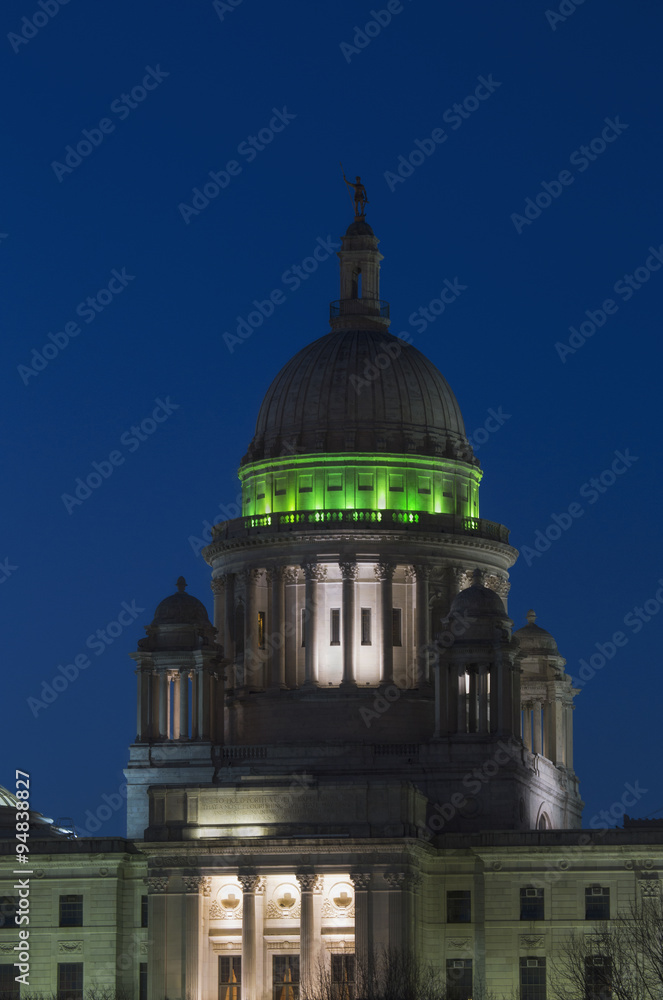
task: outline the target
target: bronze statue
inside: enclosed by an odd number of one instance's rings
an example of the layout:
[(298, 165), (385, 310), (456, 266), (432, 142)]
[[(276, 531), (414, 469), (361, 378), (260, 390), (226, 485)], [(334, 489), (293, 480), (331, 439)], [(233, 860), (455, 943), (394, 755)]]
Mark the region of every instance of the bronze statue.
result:
[[(365, 206), (369, 203), (367, 197), (365, 186), (361, 182), (360, 176), (357, 176), (355, 182), (348, 181), (342, 168), (344, 180), (354, 204), (355, 218), (358, 219), (365, 217)], [(350, 194), (350, 188), (354, 189)]]

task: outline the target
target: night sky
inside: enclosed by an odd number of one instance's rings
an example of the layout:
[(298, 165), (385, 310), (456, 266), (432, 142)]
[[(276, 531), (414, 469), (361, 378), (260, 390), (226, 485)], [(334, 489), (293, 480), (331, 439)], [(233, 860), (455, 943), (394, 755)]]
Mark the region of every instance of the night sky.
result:
[[(180, 573), (211, 611), (210, 571), (198, 553), (206, 522), (237, 513), (238, 471), (265, 390), (289, 356), (327, 331), (328, 301), (338, 298), (338, 263), (334, 251), (314, 269), (296, 271), (318, 246), (335, 244), (353, 217), (338, 161), (368, 187), (368, 220), (382, 241), (382, 296), (391, 302), (392, 332), (406, 332), (451, 382), (483, 467), (481, 516), (507, 525), (521, 555), (511, 575), (510, 614), (519, 628), (530, 606), (556, 638), (573, 678), (585, 677), (575, 714), (576, 766), (586, 804), (585, 823), (638, 790), (632, 816), (661, 815), (661, 664), (663, 560), (660, 551), (660, 306), (663, 287), (663, 231), (660, 159), (660, 45), (663, 11), (653, 0), (562, 2), (561, 9), (531, 0), (455, 4), (409, 0), (381, 3), (239, 0), (187, 3), (6, 0), (2, 8), (3, 200), (0, 228), (4, 458), (2, 561), (4, 758), (0, 784), (14, 788), (14, 767), (32, 774), (33, 807), (54, 818), (72, 817), (81, 833), (100, 808), (103, 821), (86, 828), (100, 835), (123, 834), (122, 775), (136, 723), (134, 666), (128, 656)], [(236, 328), (277, 289), (280, 304), (243, 340)], [(441, 316), (427, 310), (447, 280), (463, 288)], [(88, 495), (76, 486), (93, 473)]]

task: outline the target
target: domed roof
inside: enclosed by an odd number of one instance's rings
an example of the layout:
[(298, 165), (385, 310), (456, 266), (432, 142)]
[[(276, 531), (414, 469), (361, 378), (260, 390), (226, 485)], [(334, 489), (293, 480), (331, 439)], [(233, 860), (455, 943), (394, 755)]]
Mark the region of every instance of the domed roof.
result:
[(177, 579), (177, 592), (161, 601), (156, 610), (152, 625), (181, 624), (210, 624), (207, 610), (201, 601), (185, 592), (186, 582), (182, 576)]
[(546, 630), (536, 625), (536, 613), (530, 609), (527, 614), (528, 624), (515, 631), (514, 636), (518, 638), (521, 650), (526, 654), (545, 653), (559, 655), (557, 644), (553, 636)]
[(375, 236), (374, 232), (371, 226), (364, 219), (357, 219), (349, 225), (346, 231), (345, 235), (350, 237), (353, 236)]
[(0, 786), (0, 807), (16, 808), (18, 801), (15, 795), (3, 786)]
[(477, 464), (467, 439), (460, 409), (452, 390), (436, 366), (414, 347), (385, 331), (357, 329), (333, 331), (303, 348), (281, 369), (266, 393), (258, 416), (255, 435), (242, 464), (275, 456), (321, 452), (374, 452), (409, 453), (454, 458)]
[(496, 592), (480, 583), (481, 575), (479, 570), (475, 570), (474, 575), (475, 582), (469, 587), (459, 592), (452, 602), (449, 614), (458, 613), (463, 613), (469, 616), (498, 616), (506, 619), (507, 614), (504, 604)]

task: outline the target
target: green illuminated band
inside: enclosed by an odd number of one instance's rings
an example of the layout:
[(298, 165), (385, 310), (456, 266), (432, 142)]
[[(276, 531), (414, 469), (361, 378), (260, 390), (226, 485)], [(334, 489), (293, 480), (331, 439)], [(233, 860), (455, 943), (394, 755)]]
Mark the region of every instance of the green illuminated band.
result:
[(479, 517), (478, 490), (482, 473), (480, 469), (462, 461), (401, 454), (383, 454), (372, 456), (360, 453), (342, 453), (329, 455), (291, 456), (248, 464), (239, 471), (243, 495), (243, 516), (267, 515), (275, 511), (288, 512), (320, 510), (384, 510), (451, 514), (463, 517)]

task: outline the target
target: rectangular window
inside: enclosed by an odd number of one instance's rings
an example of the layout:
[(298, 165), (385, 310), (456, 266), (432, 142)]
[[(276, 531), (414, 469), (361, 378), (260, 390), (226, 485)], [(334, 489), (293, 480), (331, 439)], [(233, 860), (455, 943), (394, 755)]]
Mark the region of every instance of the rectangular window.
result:
[(585, 888), (585, 920), (610, 920), (610, 892), (609, 887), (603, 887), (596, 885)]
[(340, 609), (330, 609), (330, 645), (340, 645)]
[(419, 494), (431, 495), (431, 481), (430, 477), (422, 476), (418, 476), (418, 490)]
[(327, 479), (327, 491), (340, 491), (343, 487), (343, 477), (342, 473), (329, 473)]
[(389, 492), (404, 492), (404, 476), (400, 474), (389, 474)]
[(59, 963), (57, 967), (57, 979), (58, 983), (57, 994), (57, 1000), (83, 1000), (83, 963)]
[(355, 993), (355, 954), (331, 954), (331, 979), (333, 1000), (353, 1000)]
[(543, 888), (520, 888), (520, 920), (530, 921), (533, 920), (539, 921), (544, 919), (544, 892)]
[(83, 926), (83, 895), (61, 895), (59, 898), (59, 926), (64, 927), (76, 927)]
[(392, 608), (392, 646), (402, 646), (402, 609), (398, 608)]
[(218, 1000), (241, 1000), (241, 956), (236, 955), (232, 956), (219, 956), (218, 965)]
[(282, 956), (273, 956), (273, 1000), (299, 1000), (299, 955), (284, 955)]
[(148, 1000), (148, 986), (147, 971), (148, 967), (147, 963), (140, 963), (139, 968), (139, 996), (138, 1000)]
[(274, 496), (282, 496), (286, 494), (287, 486), (287, 481), (286, 477), (276, 477), (274, 483)]
[(358, 479), (357, 486), (359, 491), (372, 491), (374, 488), (374, 475), (371, 473), (358, 473)]
[(15, 917), (18, 912), (19, 897), (15, 895), (0, 896), (0, 930), (5, 929), (16, 929)]
[(446, 1000), (468, 1000), (473, 996), (472, 987), (472, 959), (448, 959), (446, 962)]
[(608, 1000), (612, 997), (611, 972), (611, 963), (609, 958), (602, 956), (588, 956), (585, 960), (585, 1000)]
[(261, 650), (265, 648), (265, 635), (266, 613), (263, 611), (258, 611), (257, 616), (257, 630), (258, 646)]
[(471, 922), (471, 891), (447, 891), (447, 923), (467, 923)]
[(361, 608), (361, 645), (372, 645), (371, 632), (371, 609), (365, 608)]
[(453, 497), (453, 482), (451, 479), (443, 478), (442, 483), (442, 495), (449, 498)]
[(299, 478), (299, 493), (305, 493), (313, 491), (313, 475), (301, 475)]
[(145, 928), (148, 927), (148, 896), (144, 894), (141, 898), (141, 921), (140, 926)]
[(266, 489), (264, 480), (257, 483), (257, 489), (256, 500), (260, 500), (265, 498), (265, 491)]
[(14, 965), (2, 963), (0, 966), (0, 1000), (19, 1000), (20, 994), (20, 984), (15, 981), (15, 977), (18, 973)]
[(520, 1000), (546, 1000), (546, 958), (526, 958), (520, 958)]

